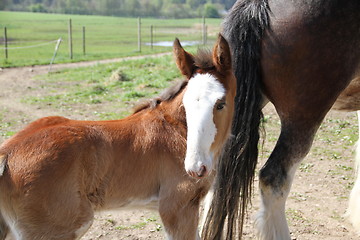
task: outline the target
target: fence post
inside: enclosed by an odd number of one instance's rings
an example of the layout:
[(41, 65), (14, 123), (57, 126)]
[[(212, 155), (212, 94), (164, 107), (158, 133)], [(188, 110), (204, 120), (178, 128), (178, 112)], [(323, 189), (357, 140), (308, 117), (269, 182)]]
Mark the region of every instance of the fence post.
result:
[(153, 50), (153, 25), (151, 25), (150, 30), (150, 38), (151, 50)]
[(7, 46), (8, 48), (7, 39), (7, 29), (8, 28), (4, 27), (4, 37), (5, 51), (5, 57), (7, 61), (8, 57), (8, 51)]
[(138, 51), (141, 52), (141, 19), (139, 16), (138, 21)]
[(205, 39), (204, 44), (205, 46), (207, 43), (207, 35), (208, 29), (208, 25), (205, 25), (205, 29), (204, 38)]
[(69, 40), (69, 51), (70, 59), (73, 59), (73, 50), (72, 46), (73, 48), (72, 43), (72, 21), (70, 18), (69, 20), (68, 34)]
[(54, 54), (51, 60), (48, 72), (50, 73), (51, 71), (52, 65), (54, 61), (56, 56), (61, 42), (62, 42), (62, 38), (60, 37), (57, 41), (54, 52)]
[(203, 17), (202, 20), (202, 42), (204, 46), (206, 43), (206, 28), (205, 21), (205, 17)]
[(83, 55), (85, 56), (86, 55), (85, 40), (85, 27), (84, 25), (82, 29), (83, 31), (82, 38), (83, 42), (82, 40), (83, 44)]

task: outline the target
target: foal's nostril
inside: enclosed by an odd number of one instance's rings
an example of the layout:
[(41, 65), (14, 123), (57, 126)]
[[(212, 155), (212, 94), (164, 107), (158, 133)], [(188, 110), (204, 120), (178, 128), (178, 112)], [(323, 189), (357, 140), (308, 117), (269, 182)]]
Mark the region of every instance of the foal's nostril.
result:
[(197, 172), (197, 176), (200, 177), (204, 177), (206, 174), (207, 170), (205, 166), (203, 165), (199, 168), (201, 169)]

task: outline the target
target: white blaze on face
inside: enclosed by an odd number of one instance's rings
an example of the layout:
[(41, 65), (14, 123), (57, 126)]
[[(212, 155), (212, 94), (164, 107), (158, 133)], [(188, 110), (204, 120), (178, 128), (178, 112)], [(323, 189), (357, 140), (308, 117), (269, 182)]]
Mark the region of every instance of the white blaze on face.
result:
[(185, 161), (185, 171), (190, 172), (198, 173), (201, 167), (204, 165), (209, 172), (212, 167), (213, 157), (213, 153), (210, 152), (210, 147), (214, 141), (217, 130), (213, 118), (213, 109), (218, 100), (223, 98), (225, 95), (225, 90), (222, 84), (213, 76), (209, 74), (197, 74), (192, 78), (190, 79), (185, 93), (183, 99), (183, 104), (186, 112), (187, 128), (187, 149)]

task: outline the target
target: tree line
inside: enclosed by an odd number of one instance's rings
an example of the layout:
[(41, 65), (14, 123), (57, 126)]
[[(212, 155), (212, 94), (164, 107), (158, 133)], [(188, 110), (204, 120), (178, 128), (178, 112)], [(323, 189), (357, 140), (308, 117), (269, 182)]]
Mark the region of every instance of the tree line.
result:
[(45, 12), (52, 13), (77, 14), (97, 15), (135, 17), (153, 17), (176, 18), (206, 17), (213, 18), (221, 17), (228, 9), (230, 9), (236, 0), (0, 0), (0, 10), (15, 11)]

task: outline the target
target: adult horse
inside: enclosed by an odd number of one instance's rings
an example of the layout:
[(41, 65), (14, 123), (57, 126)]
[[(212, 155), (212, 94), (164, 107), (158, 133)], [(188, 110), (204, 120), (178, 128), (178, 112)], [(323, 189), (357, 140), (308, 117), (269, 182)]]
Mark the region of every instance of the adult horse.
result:
[[(92, 224), (95, 211), (106, 209), (143, 206), (158, 209), (169, 239), (185, 240), (194, 240), (199, 238), (197, 232), (200, 202), (212, 184), (214, 173), (210, 171), (212, 162), (217, 159), (230, 133), (233, 116), (236, 82), (231, 65), (231, 57), (228, 44), (220, 35), (213, 52), (201, 52), (196, 57), (184, 51), (177, 39), (174, 44), (174, 51), (178, 67), (186, 79), (160, 96), (138, 107), (135, 113), (124, 119), (108, 121), (81, 121), (58, 117), (48, 117), (37, 120), (5, 142), (0, 147), (0, 239), (5, 239), (10, 231), (18, 240), (63, 239), (79, 239)], [(204, 178), (199, 180), (188, 175)]]
[[(239, 234), (241, 238), (244, 216), (252, 191), (252, 186), (258, 153), (257, 148), (262, 107), (269, 101), (273, 103), (281, 120), (281, 132), (276, 145), (268, 160), (262, 168), (259, 175), (259, 183), (261, 198), (261, 207), (255, 221), (259, 239), (278, 240), (291, 239), (285, 216), (285, 203), (290, 190), (295, 172), (299, 164), (309, 151), (318, 128), (327, 112), (331, 109), (337, 99), (341, 100), (336, 106), (345, 110), (360, 110), (359, 101), (352, 102), (352, 106), (346, 105), (351, 102), (348, 97), (359, 95), (360, 69), (360, 1), (356, 0), (268, 0), (238, 0), (225, 19), (223, 32), (228, 41), (232, 50), (237, 86), (236, 109), (233, 126), (233, 138), (218, 167), (218, 176), (215, 187), (214, 198), (203, 233), (205, 239), (218, 239), (222, 237), (222, 231), (226, 226), (226, 238), (231, 239)], [(349, 211), (354, 226), (360, 231), (360, 208), (351, 203)], [(359, 177), (351, 196), (351, 202), (360, 203)]]

